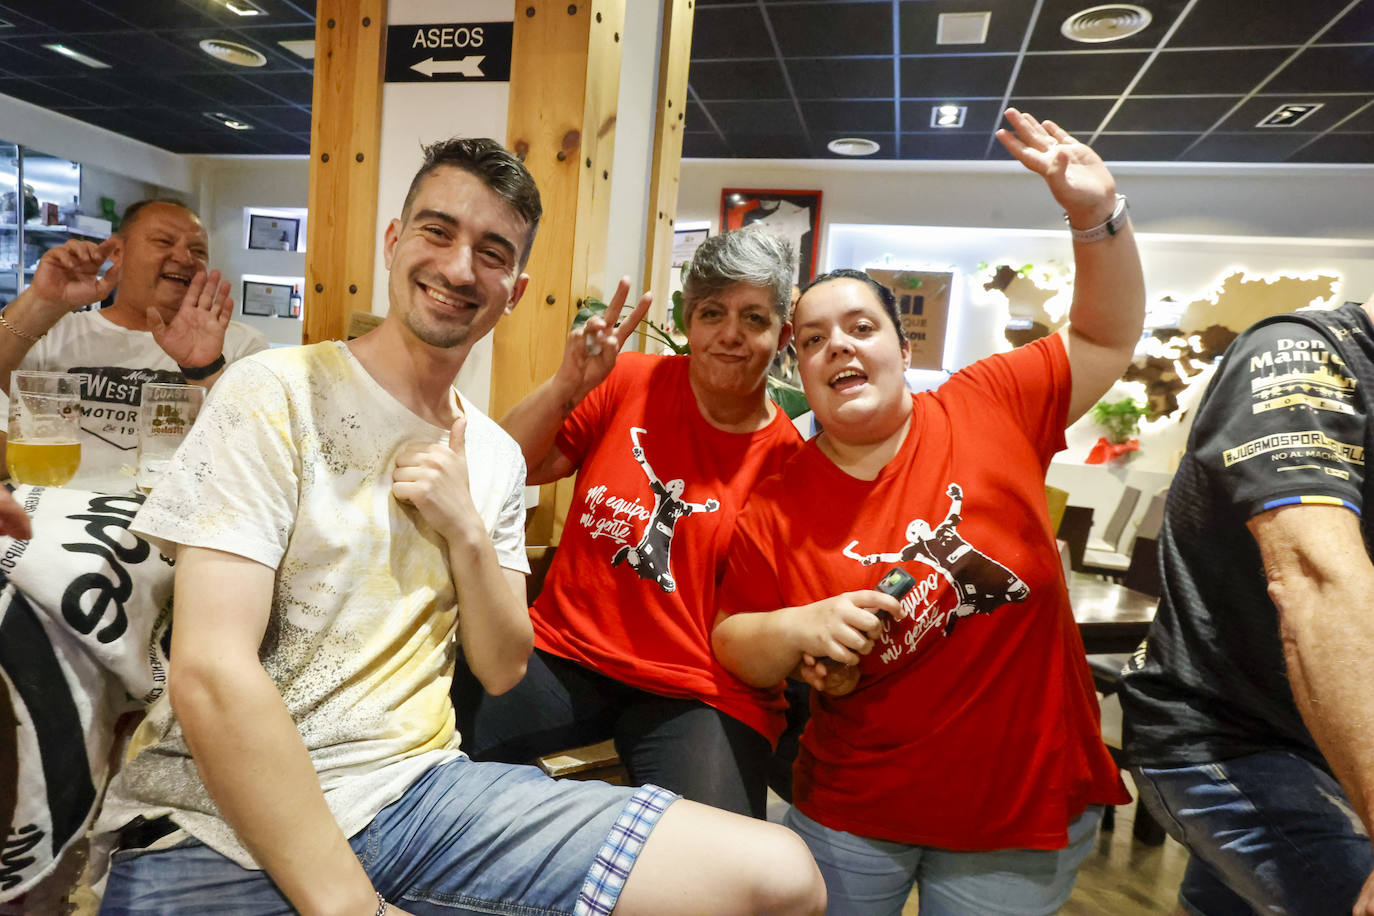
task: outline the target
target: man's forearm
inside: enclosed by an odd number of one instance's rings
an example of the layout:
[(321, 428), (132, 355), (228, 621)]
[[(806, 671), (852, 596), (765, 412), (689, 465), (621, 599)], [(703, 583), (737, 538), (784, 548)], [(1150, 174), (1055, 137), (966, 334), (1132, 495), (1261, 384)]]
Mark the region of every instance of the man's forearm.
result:
[(756, 687), (771, 687), (781, 682), (797, 668), (802, 654), (785, 622), (788, 608), (770, 612), (742, 613), (719, 617), (712, 633), (712, 649), (722, 665), (746, 683)]
[(469, 666), (488, 693), (495, 695), (513, 688), (524, 675), (533, 643), (532, 627), (523, 593), (523, 575), (502, 569), (490, 540), (482, 532), (469, 539), (454, 537), (448, 539), (450, 569), (458, 571), (453, 577), (457, 599), (459, 635)]
[(25, 357), (35, 344), (56, 322), (64, 312), (59, 310), (55, 315), (51, 305), (38, 302), (31, 290), (25, 290), (3, 309), (4, 324), (0, 326), (0, 387), (9, 392), (11, 373), (20, 366)]
[(356, 914), (375, 909), (376, 897), (372, 885), (328, 808), (309, 754), (271, 679), (256, 661), (236, 667), (232, 663), (191, 664), (180, 661), (170, 684), (171, 700), (202, 778), (219, 809), (249, 851), (302, 914)]

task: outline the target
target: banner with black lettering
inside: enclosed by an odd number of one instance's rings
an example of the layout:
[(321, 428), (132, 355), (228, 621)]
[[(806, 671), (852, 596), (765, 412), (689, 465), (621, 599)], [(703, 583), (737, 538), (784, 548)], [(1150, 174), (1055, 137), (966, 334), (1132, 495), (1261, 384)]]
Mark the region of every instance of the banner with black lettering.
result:
[(34, 537), (26, 542), (0, 536), (0, 732), (16, 734), (16, 741), (0, 740), (0, 828), (6, 830), (0, 852), (0, 902), (25, 893), (54, 869), (65, 851), (89, 827), (105, 785), (117, 718), (154, 700), (164, 691), (167, 669), (165, 638), (171, 615), (172, 563), (155, 545), (127, 530), (144, 497), (138, 494), (110, 495), (69, 489), (20, 486), (13, 493), (32, 520)]

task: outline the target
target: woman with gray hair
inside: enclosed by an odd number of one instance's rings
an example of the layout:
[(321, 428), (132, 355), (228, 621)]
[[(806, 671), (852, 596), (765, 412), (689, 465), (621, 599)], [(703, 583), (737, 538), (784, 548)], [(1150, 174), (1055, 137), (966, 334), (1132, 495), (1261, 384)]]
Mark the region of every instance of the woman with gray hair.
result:
[(800, 435), (764, 390), (768, 367), (792, 334), (788, 318), (796, 266), (790, 244), (749, 228), (708, 238), (696, 252), (683, 285), (689, 356), (659, 356), (619, 351), (652, 300), (646, 293), (621, 325), (615, 324), (628, 298), (629, 280), (623, 278), (604, 316), (571, 332), (560, 370), (508, 413), (501, 423), (523, 448), (532, 485), (578, 473), (574, 498), (553, 564), (532, 610), (536, 647), (522, 683), (499, 697), (488, 696), (460, 663), (454, 689), (464, 748), (474, 759), (523, 762), (552, 751), (612, 738), (633, 782), (652, 782), (693, 800), (760, 817), (764, 814), (766, 769), (779, 718), (772, 693), (749, 686), (720, 666), (711, 652), (716, 583), (737, 514), (755, 482), (773, 474), (801, 445)]

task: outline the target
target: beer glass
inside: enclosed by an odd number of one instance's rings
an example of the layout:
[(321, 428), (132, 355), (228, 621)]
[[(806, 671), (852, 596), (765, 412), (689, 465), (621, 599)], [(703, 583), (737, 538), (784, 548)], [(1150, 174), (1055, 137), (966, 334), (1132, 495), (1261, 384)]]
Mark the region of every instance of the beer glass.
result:
[(73, 480), (80, 463), (80, 415), (81, 376), (75, 374), (17, 369), (12, 373), (9, 400), (6, 458), (12, 480), (16, 483), (43, 486), (62, 486)]
[(195, 421), (204, 399), (205, 389), (194, 385), (149, 382), (142, 385), (139, 413), (139, 442), (136, 484), (143, 493), (150, 492)]

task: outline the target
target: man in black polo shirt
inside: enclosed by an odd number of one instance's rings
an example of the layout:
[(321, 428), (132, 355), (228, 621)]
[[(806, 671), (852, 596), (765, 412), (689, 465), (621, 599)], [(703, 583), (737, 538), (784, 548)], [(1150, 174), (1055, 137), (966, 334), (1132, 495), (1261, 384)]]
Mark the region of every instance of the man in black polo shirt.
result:
[(1310, 914), (1349, 913), (1374, 914), (1374, 855), (1367, 827), (1374, 821), (1374, 566), (1369, 555), (1373, 522), (1362, 512), (1374, 502), (1374, 476), (1365, 472), (1374, 419), (1374, 298), (1328, 311), (1305, 311), (1264, 320), (1243, 333), (1229, 348), (1198, 410), (1185, 455), (1170, 490), (1159, 544), (1164, 593), (1146, 644), (1130, 661), (1121, 689), (1126, 747), (1144, 803), (1193, 854), (1178, 896), (1184, 911), (1205, 916), (1260, 912)]

